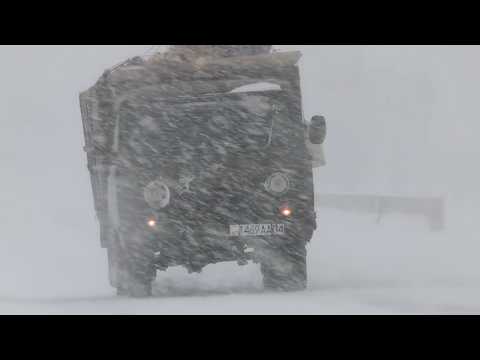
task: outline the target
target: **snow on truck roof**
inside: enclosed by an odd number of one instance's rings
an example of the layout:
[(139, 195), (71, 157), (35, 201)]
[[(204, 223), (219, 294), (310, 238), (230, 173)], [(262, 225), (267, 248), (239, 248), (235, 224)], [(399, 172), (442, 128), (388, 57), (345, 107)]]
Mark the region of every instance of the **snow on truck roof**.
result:
[(146, 60), (137, 57), (126, 61), (105, 71), (113, 78), (120, 78), (127, 77), (132, 73), (136, 73), (148, 71), (164, 72), (166, 74), (173, 73), (177, 70), (186, 74), (201, 72), (206, 72), (218, 70), (219, 68), (232, 69), (240, 69), (254, 67), (259, 69), (264, 68), (266, 69), (271, 68), (296, 65), (302, 56), (301, 52), (297, 51), (291, 51), (287, 52), (280, 52), (252, 55), (247, 55), (228, 57), (205, 57), (201, 56), (184, 60), (167, 57), (163, 54), (156, 55)]
[(276, 91), (280, 91), (283, 89), (280, 85), (272, 83), (266, 82), (260, 82), (256, 83), (238, 87), (229, 92), (232, 93), (244, 93), (255, 92)]

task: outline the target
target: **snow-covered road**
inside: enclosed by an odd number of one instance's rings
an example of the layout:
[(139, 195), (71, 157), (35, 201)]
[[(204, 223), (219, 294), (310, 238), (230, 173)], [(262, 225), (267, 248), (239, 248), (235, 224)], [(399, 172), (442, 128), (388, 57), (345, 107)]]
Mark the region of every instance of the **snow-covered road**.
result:
[[(477, 269), (474, 235), (464, 231), (461, 239), (453, 236), (459, 226), (468, 226), (466, 219), (442, 233), (430, 233), (421, 218), (390, 217), (378, 226), (371, 215), (348, 214), (332, 211), (324, 211), (319, 214), (320, 228), (309, 249), (310, 289), (301, 293), (266, 293), (262, 291), (259, 270), (254, 264), (239, 268), (236, 264), (220, 264), (208, 267), (202, 274), (189, 275), (182, 269), (171, 269), (166, 273), (159, 273), (154, 292), (154, 298), (144, 300), (116, 298), (107, 283), (104, 253), (96, 247), (96, 242), (88, 240), (82, 245), (78, 242), (56, 240), (56, 253), (43, 251), (39, 242), (27, 252), (13, 251), (2, 263), (2, 273), (0, 279), (0, 313), (7, 314), (480, 314), (480, 275)], [(71, 251), (72, 244), (77, 244), (75, 251)]]

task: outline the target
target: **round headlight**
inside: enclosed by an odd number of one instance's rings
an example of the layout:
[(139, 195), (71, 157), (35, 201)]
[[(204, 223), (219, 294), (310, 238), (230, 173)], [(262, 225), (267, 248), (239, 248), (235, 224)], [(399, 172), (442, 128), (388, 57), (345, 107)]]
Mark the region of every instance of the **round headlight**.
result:
[(278, 194), (282, 194), (288, 191), (290, 187), (290, 182), (288, 176), (282, 173), (275, 173), (269, 177), (265, 183), (265, 189), (270, 192), (273, 193)]
[(144, 196), (145, 200), (151, 208), (156, 209), (160, 209), (164, 208), (169, 205), (170, 201), (170, 190), (168, 186), (160, 180), (157, 180), (150, 183), (145, 187), (144, 192)]

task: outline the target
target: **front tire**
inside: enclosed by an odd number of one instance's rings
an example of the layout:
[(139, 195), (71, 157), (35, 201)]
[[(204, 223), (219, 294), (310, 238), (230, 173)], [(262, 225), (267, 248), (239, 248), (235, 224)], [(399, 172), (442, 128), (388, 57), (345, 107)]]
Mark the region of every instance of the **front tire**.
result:
[(261, 270), (263, 277), (263, 282), (265, 290), (284, 291), (302, 291), (307, 289), (307, 274), (306, 245), (303, 243), (269, 249), (266, 253), (261, 263)]
[(152, 296), (152, 283), (155, 277), (156, 271), (151, 258), (149, 249), (139, 247), (135, 248), (126, 248), (122, 247), (116, 242), (108, 247), (109, 278), (111, 286), (117, 289), (117, 296), (125, 296), (139, 298), (149, 297)]

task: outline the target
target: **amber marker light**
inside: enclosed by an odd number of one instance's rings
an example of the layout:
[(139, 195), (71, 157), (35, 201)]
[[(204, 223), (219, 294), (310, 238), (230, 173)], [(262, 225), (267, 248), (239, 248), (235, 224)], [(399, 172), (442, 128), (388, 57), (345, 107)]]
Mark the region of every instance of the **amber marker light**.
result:
[(280, 208), (280, 210), (281, 214), (286, 217), (290, 217), (291, 216), (293, 212), (291, 208), (287, 206)]

